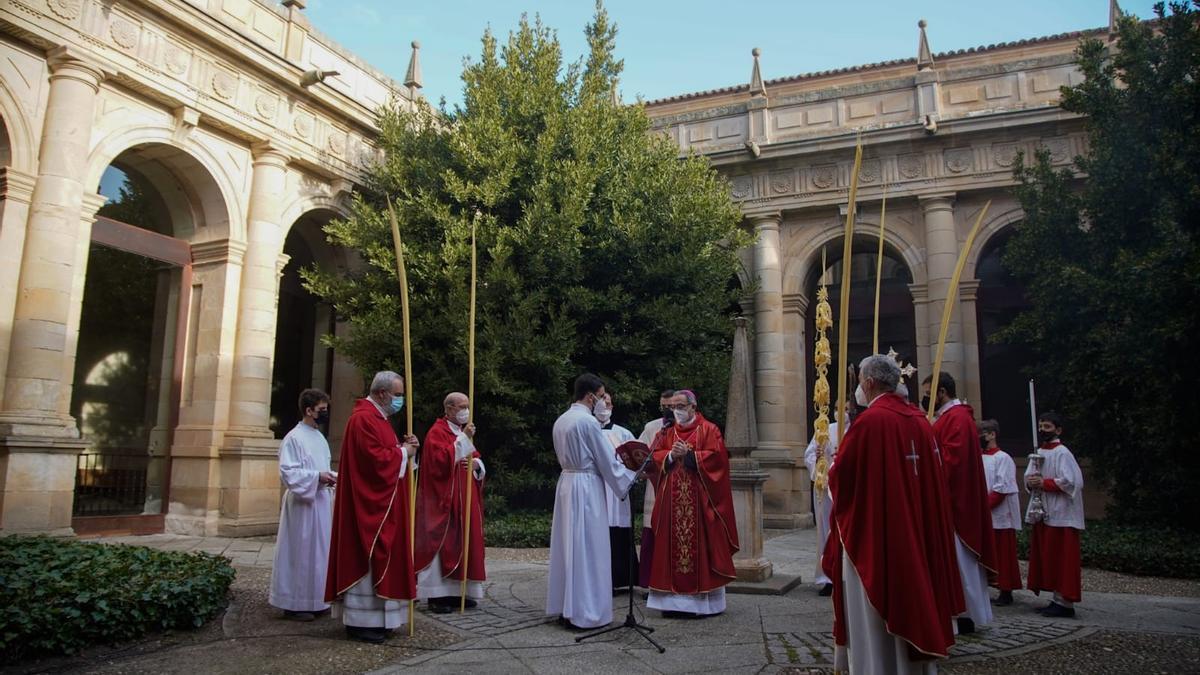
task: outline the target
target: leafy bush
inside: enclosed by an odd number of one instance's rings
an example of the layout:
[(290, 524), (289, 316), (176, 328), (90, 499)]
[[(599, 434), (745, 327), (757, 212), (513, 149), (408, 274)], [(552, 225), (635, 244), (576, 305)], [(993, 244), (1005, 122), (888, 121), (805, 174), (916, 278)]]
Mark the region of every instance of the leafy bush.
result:
[[(1200, 541), (1180, 530), (1160, 527), (1130, 526), (1111, 521), (1089, 521), (1081, 537), (1081, 551), (1082, 565), (1086, 567), (1137, 575), (1192, 579), (1200, 579)], [(1018, 531), (1018, 557), (1028, 559), (1029, 528)]]
[(11, 663), (20, 657), (42, 653), (73, 653), (88, 645), (129, 640), (157, 630), (198, 627), (226, 607), (229, 588), (236, 573), (227, 559), (207, 554), (158, 551), (142, 547), (95, 544), (42, 537), (0, 536), (0, 661)]
[(488, 546), (512, 548), (540, 548), (549, 546), (552, 520), (552, 512), (517, 511), (508, 513), (489, 514), (485, 520), (485, 541)]

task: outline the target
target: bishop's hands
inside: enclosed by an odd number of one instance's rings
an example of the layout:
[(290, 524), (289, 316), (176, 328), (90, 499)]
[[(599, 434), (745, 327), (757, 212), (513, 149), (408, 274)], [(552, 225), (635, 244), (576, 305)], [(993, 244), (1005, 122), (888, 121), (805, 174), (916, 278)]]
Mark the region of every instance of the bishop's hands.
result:
[(687, 444), (682, 441), (677, 440), (673, 444), (670, 452), (670, 456), (673, 461), (677, 461), (683, 458), (691, 449)]

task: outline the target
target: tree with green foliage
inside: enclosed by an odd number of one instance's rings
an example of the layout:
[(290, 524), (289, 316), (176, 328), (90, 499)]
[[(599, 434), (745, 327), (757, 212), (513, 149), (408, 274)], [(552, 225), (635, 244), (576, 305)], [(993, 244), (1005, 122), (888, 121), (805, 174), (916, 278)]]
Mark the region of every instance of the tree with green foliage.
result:
[(1114, 43), (1085, 39), (1077, 49), (1077, 62), (1086, 80), (1063, 90), (1062, 109), (1083, 115), (1089, 147), (1070, 169), (1054, 170), (1046, 152), (1016, 168), (1017, 194), (1027, 217), (1006, 246), (1005, 263), (1026, 285), (1031, 306), (1001, 337), (1028, 344), (1037, 355), (1032, 374), (1038, 379), (1040, 408), (1058, 407), (1068, 417), (1068, 445), (1092, 459), (1101, 476), (1110, 480), (1115, 516), (1124, 520), (1179, 524), (1195, 530), (1200, 509), (1200, 464), (1198, 460), (1200, 400), (1186, 365), (1197, 352), (1200, 316), (1200, 61), (1200, 4), (1171, 3), (1169, 13), (1161, 2), (1155, 8), (1157, 20), (1143, 23), (1129, 16), (1121, 19)]
[(379, 144), (385, 154), (346, 218), (325, 228), (331, 243), (358, 251), (365, 265), (347, 277), (306, 269), (305, 279), (313, 293), (328, 299), (352, 326), (348, 336), (330, 342), (365, 372), (402, 365), (400, 301), (385, 200), (395, 207), (403, 237), (411, 303), (414, 404), (420, 433), (440, 413), (442, 397), (451, 390), (466, 391), (471, 227), (478, 224), (478, 293), (476, 391), (477, 443), (489, 461), (489, 491), (518, 506), (546, 504), (558, 466), (550, 445), (550, 427), (568, 403), (571, 380), (585, 370), (602, 375), (614, 391), (617, 416), (638, 424), (655, 414), (659, 388), (684, 385), (698, 390), (706, 413), (723, 420), (732, 332), (730, 310), (737, 298), (738, 250), (750, 243), (725, 181), (700, 157), (679, 158), (677, 146), (652, 130), (642, 105), (620, 105), (614, 92), (623, 63), (613, 58), (616, 30), (600, 4), (586, 34), (590, 50), (585, 58), (565, 66), (557, 35), (538, 20), (523, 19), (503, 44), (489, 31), (483, 35), (481, 57), (463, 68), (464, 102), (452, 110), (392, 105), (381, 111)]

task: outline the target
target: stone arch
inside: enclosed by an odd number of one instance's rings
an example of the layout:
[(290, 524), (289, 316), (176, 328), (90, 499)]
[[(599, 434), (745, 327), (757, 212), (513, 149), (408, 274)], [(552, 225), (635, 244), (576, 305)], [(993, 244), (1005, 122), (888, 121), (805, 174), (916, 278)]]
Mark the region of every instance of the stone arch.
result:
[(30, 123), (5, 80), (0, 77), (0, 145), (0, 167), (9, 166), (26, 173), (33, 174), (36, 167), (36, 144)]
[(328, 253), (330, 257), (316, 260), (323, 265), (328, 264), (339, 270), (348, 270), (351, 266), (350, 252), (344, 249), (329, 246), (319, 232), (304, 224), (322, 220), (321, 225), (334, 218), (344, 219), (351, 215), (346, 199), (336, 196), (318, 194), (301, 196), (289, 203), (282, 211), (281, 223), (284, 227), (284, 235), (281, 239), (279, 254), (282, 254), (288, 237), (296, 232), (319, 256), (323, 253)]
[(987, 220), (976, 237), (976, 250), (973, 255), (969, 256), (963, 271), (963, 280), (976, 279), (976, 269), (985, 252), (993, 243), (993, 239), (1016, 223), (1021, 221), (1025, 215), (1023, 209), (1018, 205), (1013, 205), (1005, 211), (997, 213)]
[[(830, 252), (836, 247), (840, 257), (844, 233), (844, 223), (834, 220), (809, 233), (802, 246), (786, 252), (786, 262), (783, 272), (783, 294), (806, 293), (805, 284), (813, 266), (819, 264), (821, 247), (829, 247)], [(907, 231), (897, 228), (885, 229), (884, 246), (895, 252), (907, 267), (915, 283), (925, 283), (924, 258), (920, 248)], [(873, 223), (865, 219), (857, 219), (855, 231), (855, 237), (868, 237), (877, 243), (878, 219)]]
[(116, 131), (98, 142), (89, 157), (84, 185), (90, 190), (95, 190), (108, 166), (123, 163), (143, 176), (162, 194), (183, 193), (185, 200), (166, 200), (175, 230), (174, 236), (194, 243), (221, 239), (246, 240), (245, 219), (240, 200), (232, 197), (240, 192), (235, 185), (239, 182), (224, 169), (229, 162), (222, 162), (207, 148), (191, 139), (176, 140), (173, 128), (147, 126)]

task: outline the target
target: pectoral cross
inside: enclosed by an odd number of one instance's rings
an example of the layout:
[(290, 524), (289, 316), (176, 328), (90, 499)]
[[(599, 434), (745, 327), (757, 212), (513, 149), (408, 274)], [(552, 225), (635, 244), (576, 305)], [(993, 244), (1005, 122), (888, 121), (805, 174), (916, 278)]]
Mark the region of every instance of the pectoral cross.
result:
[(914, 476), (918, 476), (918, 472), (917, 463), (920, 459), (915, 450), (915, 442), (910, 441), (910, 445), (912, 450), (912, 454), (904, 457), (912, 462), (913, 466)]

